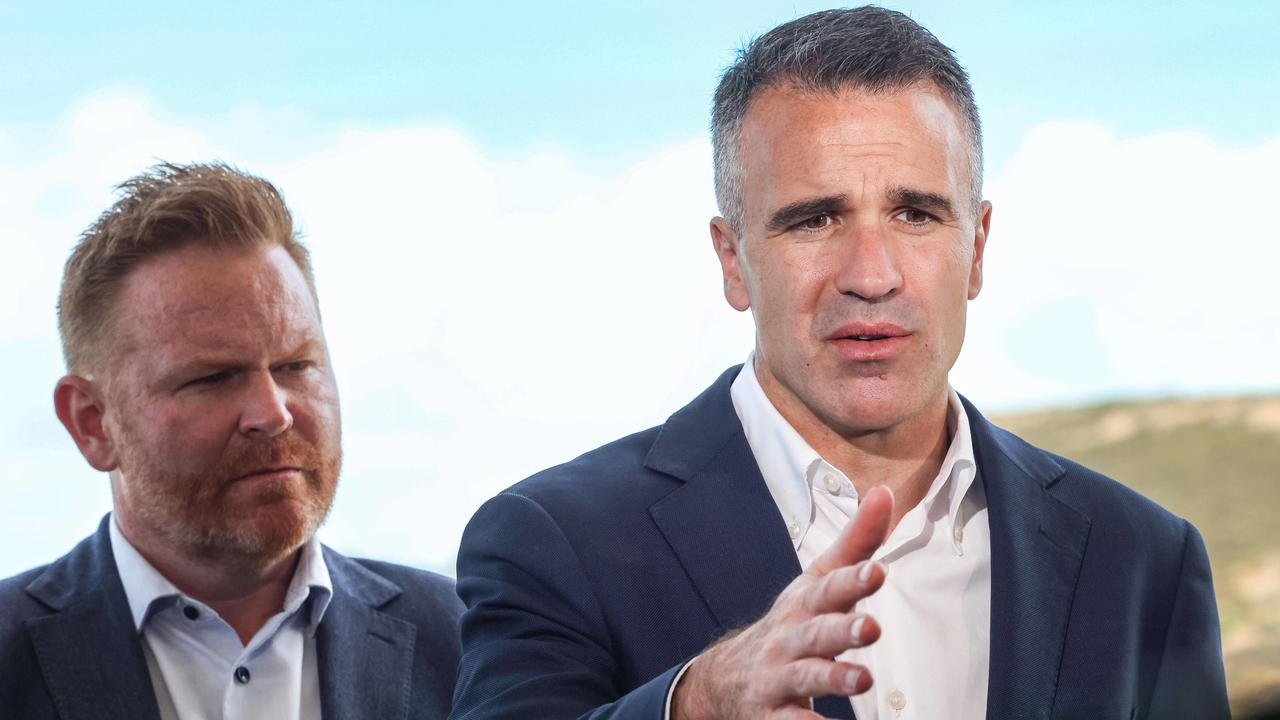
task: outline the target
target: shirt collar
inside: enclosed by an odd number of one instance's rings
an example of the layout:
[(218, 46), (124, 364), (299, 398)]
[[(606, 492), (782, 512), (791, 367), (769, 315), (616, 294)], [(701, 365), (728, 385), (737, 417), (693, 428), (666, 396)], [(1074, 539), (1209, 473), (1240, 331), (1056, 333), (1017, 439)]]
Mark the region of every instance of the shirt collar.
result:
[[(136, 630), (140, 632), (150, 616), (166, 607), (184, 604), (194, 604), (207, 609), (203, 603), (187, 596), (150, 564), (120, 531), (113, 514), (109, 523), (109, 530), (112, 552), (124, 589)], [(313, 535), (301, 548), (299, 561), (285, 596), (283, 612), (290, 614), (296, 611), (310, 598), (310, 611), (307, 623), (307, 631), (312, 634), (321, 620), (333, 594), (331, 580), (318, 539)]]
[(284, 609), (286, 613), (293, 613), (310, 597), (309, 616), (307, 620), (307, 631), (312, 634), (320, 622), (332, 598), (333, 592), (331, 579), (319, 540), (313, 534), (302, 547), (299, 562), (286, 594)]
[(812, 475), (824, 461), (781, 415), (764, 393), (755, 374), (753, 352), (731, 386), (731, 398), (747, 439), (765, 482), (786, 523), (794, 544), (798, 545), (812, 519), (813, 506), (809, 483)]
[[(847, 482), (843, 473), (822, 458), (782, 416), (765, 394), (754, 371), (753, 352), (731, 386), (731, 398), (764, 480), (787, 525), (794, 545), (798, 547), (813, 519), (812, 485), (815, 477), (830, 473)], [(948, 386), (948, 427), (951, 432), (951, 441), (938, 473), (920, 504), (922, 518), (929, 515), (929, 510), (940, 496), (945, 500), (950, 525), (955, 526), (962, 502), (976, 475), (976, 466), (969, 420), (956, 392)]]

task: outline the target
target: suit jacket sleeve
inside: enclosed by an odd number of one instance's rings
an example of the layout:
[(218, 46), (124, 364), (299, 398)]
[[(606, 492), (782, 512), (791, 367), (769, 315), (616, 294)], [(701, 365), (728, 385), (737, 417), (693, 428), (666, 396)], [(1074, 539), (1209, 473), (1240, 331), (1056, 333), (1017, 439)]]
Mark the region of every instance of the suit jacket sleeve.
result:
[(1182, 564), (1147, 718), (1229, 718), (1218, 618), (1207, 554), (1201, 537), (1194, 527), (1184, 521), (1185, 531)]
[(464, 532), (458, 560), (458, 592), (467, 607), (462, 620), (463, 653), (451, 719), (460, 720), (521, 717), (660, 720), (668, 689), (680, 665), (625, 693), (613, 681), (615, 662), (605, 618), (580, 560), (554, 518), (534, 500), (510, 491), (493, 498), (478, 511)]

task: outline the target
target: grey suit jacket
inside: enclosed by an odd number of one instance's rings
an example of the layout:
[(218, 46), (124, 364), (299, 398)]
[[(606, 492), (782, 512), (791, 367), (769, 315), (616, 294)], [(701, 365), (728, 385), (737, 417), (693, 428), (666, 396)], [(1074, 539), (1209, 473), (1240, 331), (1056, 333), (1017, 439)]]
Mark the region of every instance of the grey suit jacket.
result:
[[(110, 547), (106, 517), (97, 531), (56, 562), (0, 582), (0, 717), (39, 720), (159, 720), (159, 712), (142, 649)], [(448, 577), (383, 562), (350, 559), (327, 548), (323, 549), (335, 592), (316, 634), (323, 717), (328, 720), (347, 718), (443, 718), (448, 713), (459, 657), (458, 618), (462, 609)]]

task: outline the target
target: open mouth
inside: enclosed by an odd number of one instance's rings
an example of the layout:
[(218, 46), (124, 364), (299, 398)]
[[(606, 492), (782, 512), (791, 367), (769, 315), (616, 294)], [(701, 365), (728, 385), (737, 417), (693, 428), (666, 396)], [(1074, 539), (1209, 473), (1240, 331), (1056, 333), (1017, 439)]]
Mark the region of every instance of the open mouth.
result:
[(899, 353), (909, 341), (911, 333), (901, 327), (888, 323), (852, 323), (839, 328), (827, 338), (846, 359), (855, 362), (872, 362), (889, 360)]

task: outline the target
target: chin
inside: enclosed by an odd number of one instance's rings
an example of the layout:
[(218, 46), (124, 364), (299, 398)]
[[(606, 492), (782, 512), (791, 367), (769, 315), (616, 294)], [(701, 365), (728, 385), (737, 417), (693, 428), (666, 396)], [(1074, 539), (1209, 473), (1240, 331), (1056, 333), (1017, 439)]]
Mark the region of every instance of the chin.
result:
[(307, 542), (326, 518), (330, 503), (310, 496), (306, 498), (288, 497), (247, 508), (225, 508), (206, 524), (193, 549), (196, 555), (215, 562), (253, 566), (265, 566), (285, 558)]
[(832, 416), (829, 425), (841, 435), (847, 436), (855, 436), (887, 431), (903, 424), (910, 417), (893, 408), (867, 408), (855, 413), (845, 411), (838, 415)]
[(210, 530), (194, 550), (196, 554), (207, 560), (221, 564), (253, 566), (266, 566), (285, 558), (304, 544), (311, 534), (303, 524), (294, 522), (241, 522), (229, 527), (222, 527)]
[(919, 415), (928, 404), (929, 398), (922, 396), (920, 383), (904, 380), (896, 381), (892, 378), (881, 379), (880, 375), (853, 379), (844, 383), (839, 395), (829, 407), (830, 411), (831, 426), (840, 428), (847, 433), (857, 434), (889, 430), (905, 423)]

